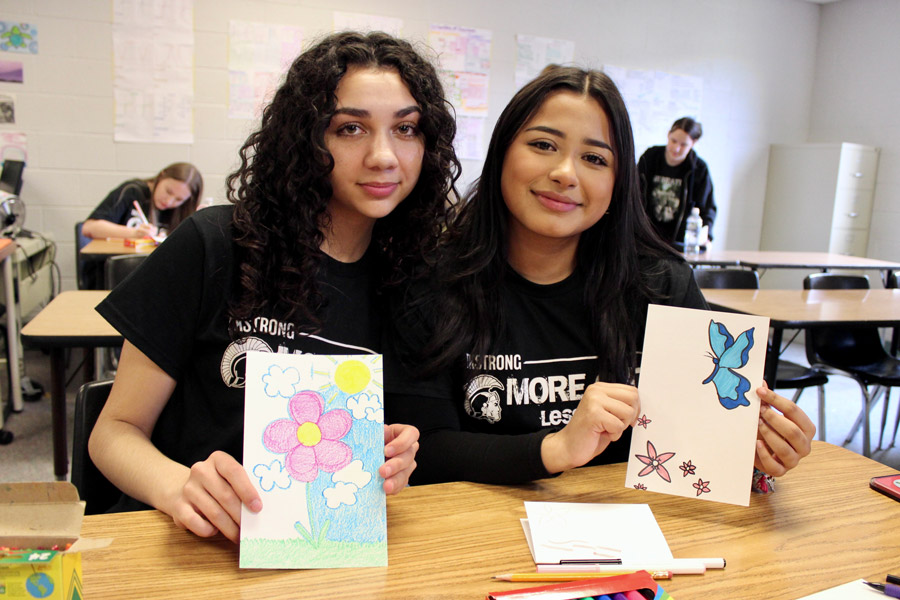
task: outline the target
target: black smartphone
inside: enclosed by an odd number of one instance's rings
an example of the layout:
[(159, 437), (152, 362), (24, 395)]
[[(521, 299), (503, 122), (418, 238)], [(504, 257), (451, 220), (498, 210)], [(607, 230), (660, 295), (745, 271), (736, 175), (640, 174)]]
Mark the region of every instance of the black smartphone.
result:
[(880, 476), (871, 478), (869, 484), (871, 488), (894, 499), (895, 500), (900, 501), (900, 474), (893, 474), (891, 475)]

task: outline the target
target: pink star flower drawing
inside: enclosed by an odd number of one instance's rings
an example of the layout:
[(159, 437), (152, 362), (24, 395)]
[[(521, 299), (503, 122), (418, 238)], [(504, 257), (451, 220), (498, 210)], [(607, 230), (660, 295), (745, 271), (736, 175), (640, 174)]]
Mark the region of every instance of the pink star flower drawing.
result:
[(672, 452), (663, 453), (658, 455), (654, 445), (648, 439), (647, 444), (647, 455), (635, 455), (637, 459), (646, 465), (638, 474), (638, 476), (645, 476), (655, 471), (661, 478), (667, 482), (671, 482), (671, 476), (663, 464), (676, 455)]
[(634, 485), (634, 488), (638, 490), (645, 490), (647, 489), (645, 485), (641, 483), (638, 483)]
[(274, 420), (266, 428), (262, 437), (265, 447), (274, 453), (285, 453), (285, 465), (291, 477), (297, 481), (310, 482), (315, 480), (320, 470), (332, 473), (344, 468), (352, 460), (352, 449), (339, 439), (349, 432), (352, 425), (352, 418), (346, 410), (338, 409), (324, 412), (324, 398), (314, 391), (303, 391), (294, 395), (287, 404), (291, 419)]
[(697, 491), (696, 496), (700, 496), (703, 493), (708, 493), (711, 491), (709, 487), (710, 481), (703, 482), (702, 478), (698, 478), (698, 482), (692, 484)]
[(682, 463), (679, 468), (683, 471), (683, 476), (685, 477), (695, 474), (696, 469), (696, 465), (692, 465), (692, 461), (688, 460), (688, 461)]
[(637, 425), (642, 427), (646, 429), (648, 424), (652, 422), (646, 415), (643, 415), (637, 419)]

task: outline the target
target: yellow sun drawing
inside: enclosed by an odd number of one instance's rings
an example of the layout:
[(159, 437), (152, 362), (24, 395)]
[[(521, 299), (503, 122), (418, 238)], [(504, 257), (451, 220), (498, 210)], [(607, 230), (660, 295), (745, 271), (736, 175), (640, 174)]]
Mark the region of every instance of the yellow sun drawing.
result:
[(372, 376), (368, 366), (362, 362), (354, 359), (341, 362), (336, 368), (334, 374), (334, 379), (335, 383), (340, 390), (351, 395), (358, 393), (365, 389), (370, 383)]

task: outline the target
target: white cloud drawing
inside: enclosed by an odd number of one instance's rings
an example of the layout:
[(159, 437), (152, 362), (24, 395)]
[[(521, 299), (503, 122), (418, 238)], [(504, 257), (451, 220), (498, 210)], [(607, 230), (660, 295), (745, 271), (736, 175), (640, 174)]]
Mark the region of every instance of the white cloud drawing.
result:
[(358, 490), (357, 486), (351, 483), (343, 483), (339, 482), (332, 488), (325, 489), (323, 493), (326, 499), (326, 505), (330, 508), (335, 509), (344, 504), (349, 506), (355, 504), (356, 500), (356, 493)]
[(345, 467), (332, 475), (332, 481), (336, 483), (341, 482), (353, 483), (358, 489), (364, 487), (372, 480), (372, 475), (362, 468), (363, 464), (361, 460), (353, 460)]
[(271, 397), (280, 397), (289, 398), (294, 395), (295, 386), (300, 380), (300, 373), (296, 368), (290, 367), (283, 370), (276, 365), (271, 365), (267, 373), (262, 376), (265, 394)]
[(362, 393), (347, 400), (347, 408), (352, 412), (354, 419), (366, 419), (377, 422), (383, 422), (383, 415), (384, 413), (381, 398), (376, 394)]
[(272, 491), (276, 486), (282, 489), (288, 489), (291, 484), (290, 475), (285, 469), (280, 460), (277, 459), (268, 465), (260, 463), (255, 466), (252, 471), (254, 476), (258, 477), (260, 487), (263, 491), (268, 492)]

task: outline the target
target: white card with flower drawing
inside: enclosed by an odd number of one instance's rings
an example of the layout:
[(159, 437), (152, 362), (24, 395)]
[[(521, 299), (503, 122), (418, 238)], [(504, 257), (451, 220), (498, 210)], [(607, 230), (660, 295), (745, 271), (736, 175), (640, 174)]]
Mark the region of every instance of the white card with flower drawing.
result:
[(303, 568), (387, 566), (386, 502), (379, 470), (384, 461), (382, 355), (325, 355), (248, 352), (246, 366), (244, 450), (243, 465), (262, 499), (264, 509), (255, 514), (243, 507), (241, 521), (240, 568)]
[(626, 487), (746, 506), (750, 498), (760, 402), (755, 390), (762, 383), (768, 338), (769, 318), (740, 314), (651, 305), (648, 312), (638, 385), (641, 407), (633, 432), (626, 477)]

